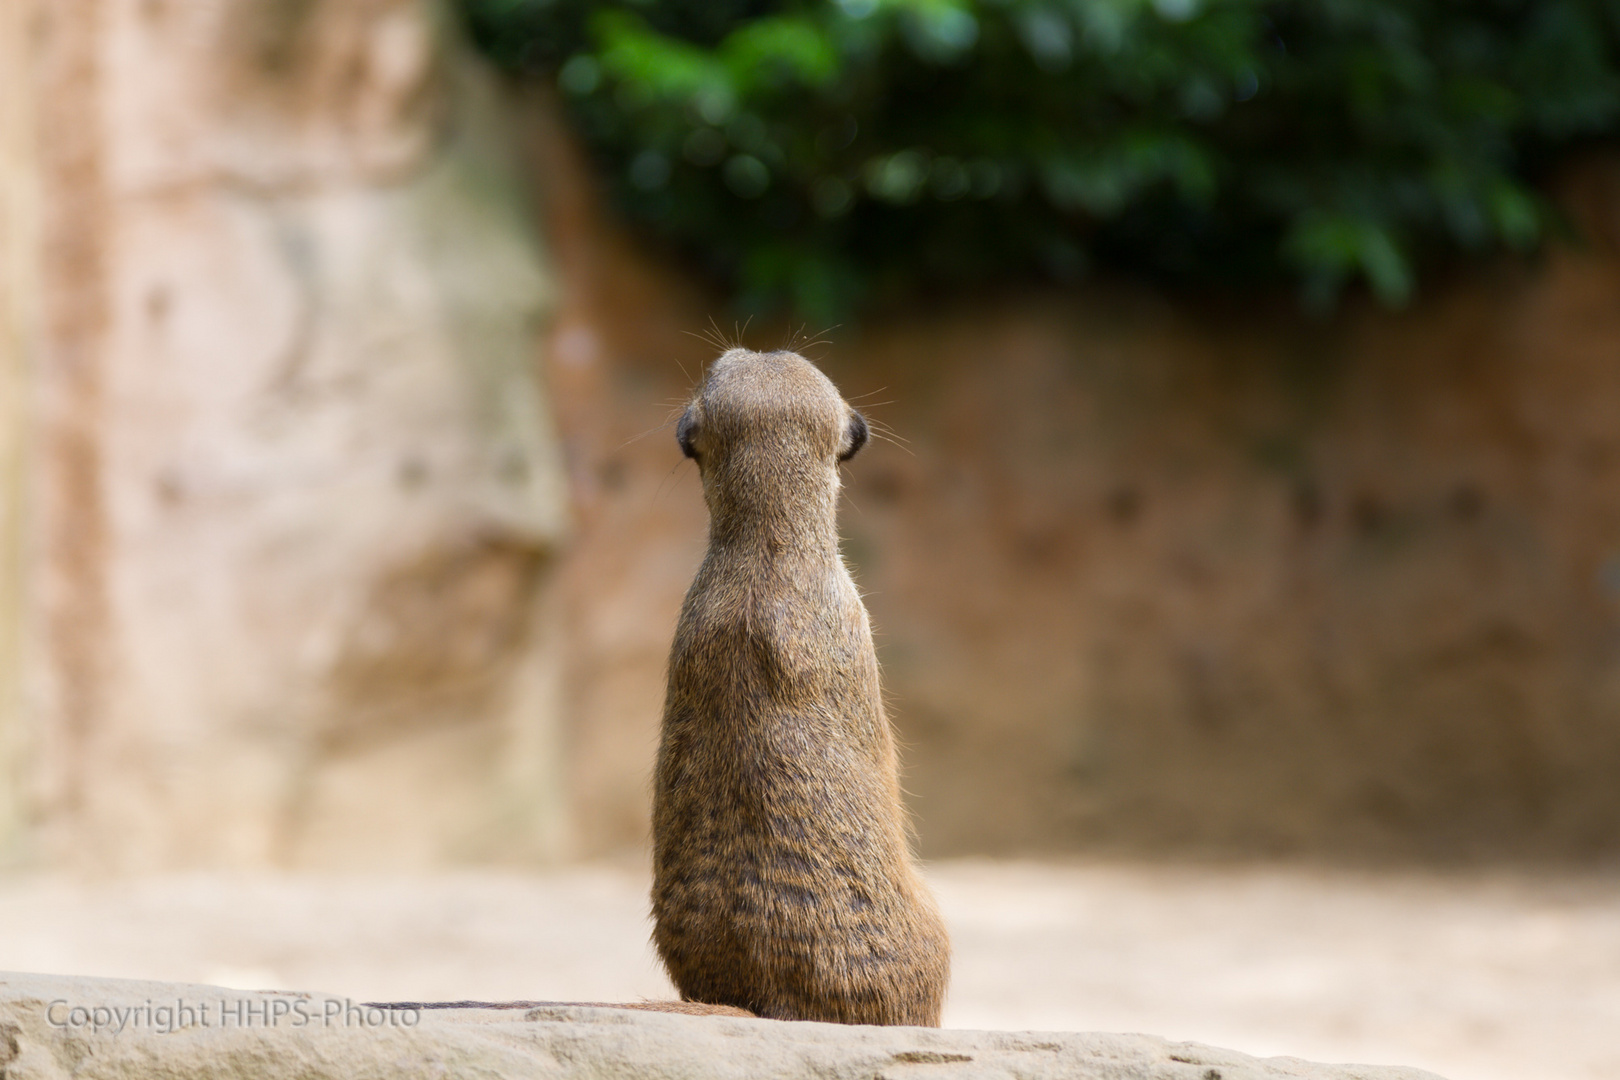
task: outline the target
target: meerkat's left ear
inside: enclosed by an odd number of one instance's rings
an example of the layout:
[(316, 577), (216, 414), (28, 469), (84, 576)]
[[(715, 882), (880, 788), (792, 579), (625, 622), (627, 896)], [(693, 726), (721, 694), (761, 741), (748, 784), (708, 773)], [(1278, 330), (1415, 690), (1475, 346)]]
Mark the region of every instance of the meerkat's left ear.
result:
[(689, 407), (680, 418), (676, 428), (676, 438), (683, 455), (688, 458), (696, 460), (698, 455), (692, 441), (696, 430), (696, 422)]
[(860, 412), (852, 408), (845, 432), (845, 443), (838, 455), (838, 462), (848, 461), (866, 444), (869, 434), (868, 424)]

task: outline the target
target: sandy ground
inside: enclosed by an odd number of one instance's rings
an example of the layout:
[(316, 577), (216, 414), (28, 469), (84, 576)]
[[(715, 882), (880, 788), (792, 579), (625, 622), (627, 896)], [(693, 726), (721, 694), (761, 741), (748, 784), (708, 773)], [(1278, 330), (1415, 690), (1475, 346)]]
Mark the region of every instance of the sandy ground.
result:
[[(1234, 868), (955, 862), (930, 868), (954, 938), (956, 955), (947, 1027), (1140, 1031), (1222, 1045), (1257, 1054), (1423, 1066), (1454, 1080), (1620, 1079), (1620, 876), (1354, 873), (1278, 867)], [(181, 876), (102, 882), (30, 877), (0, 878), (0, 969), (203, 982), (235, 987), (317, 989), (367, 999), (513, 999), (632, 1000), (672, 996), (648, 946), (645, 872), (629, 865), (595, 865), (541, 874), (462, 872), (425, 877)]]

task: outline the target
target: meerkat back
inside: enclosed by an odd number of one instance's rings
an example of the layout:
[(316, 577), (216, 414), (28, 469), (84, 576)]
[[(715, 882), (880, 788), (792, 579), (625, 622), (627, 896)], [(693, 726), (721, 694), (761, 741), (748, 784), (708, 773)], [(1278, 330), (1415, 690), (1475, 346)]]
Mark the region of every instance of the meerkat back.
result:
[(685, 600), (673, 643), (655, 783), (653, 909), (657, 950), (683, 1000), (742, 1007), (764, 1017), (872, 1024), (938, 1024), (948, 977), (949, 947), (942, 921), (912, 857), (893, 738), (884, 712), (868, 616), (838, 550), (836, 519), (840, 467), (866, 443), (867, 423), (813, 364), (792, 352), (758, 353), (733, 348), (710, 365), (676, 427), (680, 448), (697, 463), (710, 516), (709, 548)]

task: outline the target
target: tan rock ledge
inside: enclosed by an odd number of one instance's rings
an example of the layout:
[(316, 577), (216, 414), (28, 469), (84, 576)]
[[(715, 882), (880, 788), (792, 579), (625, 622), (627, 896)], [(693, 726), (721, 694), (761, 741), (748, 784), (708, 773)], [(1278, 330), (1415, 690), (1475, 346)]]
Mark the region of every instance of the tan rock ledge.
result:
[(970, 1078), (1064, 1078), (1068, 1080), (1439, 1080), (1428, 1072), (1398, 1067), (1317, 1064), (1293, 1058), (1258, 1059), (1236, 1052), (1142, 1035), (978, 1031), (793, 1023), (722, 1016), (697, 1017), (627, 1009), (565, 1005), (459, 1007), (386, 1010), (321, 993), (248, 992), (198, 985), (0, 973), (0, 1078), (26, 1080), (161, 1077), (165, 1080), (222, 1077), (286, 1078), (459, 1077), (655, 1078), (662, 1080), (783, 1077), (822, 1080), (966, 1080)]

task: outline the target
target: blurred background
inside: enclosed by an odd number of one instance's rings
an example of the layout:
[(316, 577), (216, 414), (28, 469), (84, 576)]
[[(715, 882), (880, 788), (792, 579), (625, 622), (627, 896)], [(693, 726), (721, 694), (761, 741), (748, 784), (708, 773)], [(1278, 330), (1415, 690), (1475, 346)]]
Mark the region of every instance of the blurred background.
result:
[(771, 349), (796, 340), (887, 433), (846, 468), (845, 551), (870, 606), (917, 831), (959, 943), (950, 1025), (1138, 1029), (1260, 1052), (1418, 1064), (1460, 1077), (1620, 1077), (1620, 563), (1620, 4), (1610, 0), (805, 0), (0, 0), (0, 967), (326, 989), (374, 997), (629, 999), (669, 994), (644, 945), (650, 779), (670, 632), (704, 544), (705, 508), (669, 423), (720, 338)]

